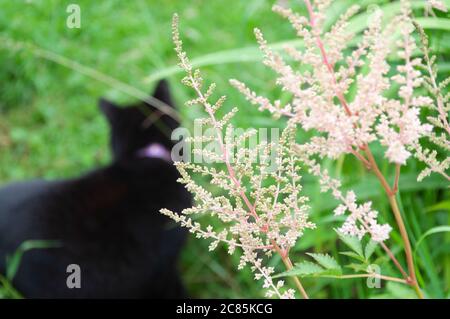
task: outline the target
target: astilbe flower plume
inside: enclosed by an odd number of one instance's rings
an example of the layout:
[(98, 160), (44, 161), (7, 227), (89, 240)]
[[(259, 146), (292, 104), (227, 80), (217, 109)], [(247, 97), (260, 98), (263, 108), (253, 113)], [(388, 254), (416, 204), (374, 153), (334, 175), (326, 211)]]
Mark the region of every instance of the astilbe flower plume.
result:
[(450, 77), (448, 77), (440, 83), (437, 82), (437, 68), (435, 64), (436, 56), (430, 56), (428, 45), (428, 38), (421, 26), (415, 22), (414, 25), (419, 32), (421, 43), (420, 49), (423, 53), (424, 61), (421, 66), (427, 74), (424, 78), (426, 87), (433, 98), (433, 103), (428, 106), (432, 114), (426, 118), (434, 130), (428, 132), (426, 138), (438, 148), (443, 149), (444, 157), (442, 160), (438, 159), (438, 153), (436, 149), (430, 149), (422, 146), (418, 143), (413, 144), (411, 148), (416, 157), (421, 161), (425, 163), (427, 167), (419, 174), (418, 178), (419, 182), (432, 173), (437, 173), (444, 177), (450, 182), (450, 175), (449, 171), (450, 165), (450, 131), (449, 117), (450, 107), (450, 93), (444, 94), (443, 92), (450, 82)]
[[(286, 48), (287, 53), (295, 60), (306, 66), (303, 72), (295, 70), (285, 62), (279, 54), (270, 50), (260, 30), (256, 29), (255, 35), (265, 56), (264, 63), (278, 73), (277, 83), (286, 91), (292, 93), (292, 102), (282, 107), (279, 101), (272, 104), (266, 99), (257, 96), (242, 83), (236, 80), (231, 81), (251, 102), (278, 115), (286, 115), (306, 131), (314, 130), (321, 134), (312, 138), (311, 143), (313, 153), (335, 159), (341, 155), (350, 153), (360, 157), (359, 151), (363, 150), (371, 143), (377, 141), (386, 147), (384, 155), (390, 162), (403, 165), (411, 155), (406, 148), (431, 130), (430, 126), (421, 124), (418, 116), (420, 107), (430, 105), (429, 97), (413, 95), (415, 89), (422, 84), (423, 78), (417, 68), (422, 60), (411, 57), (416, 45), (411, 34), (414, 28), (409, 17), (410, 13), (409, 7), (403, 2), (403, 12), (382, 28), (382, 10), (375, 11), (368, 27), (356, 49), (347, 54), (345, 50), (353, 35), (346, 30), (347, 20), (359, 10), (358, 6), (352, 6), (327, 33), (322, 30), (325, 13), (330, 1), (319, 1), (315, 12), (309, 1), (306, 1), (310, 10), (310, 20), (278, 5), (274, 7), (274, 11), (289, 19), (299, 35), (304, 41), (306, 50), (300, 51), (291, 47)], [(391, 66), (386, 62), (392, 46), (396, 29), (401, 31), (400, 39), (395, 44), (400, 48), (396, 52), (403, 61), (397, 68), (398, 74), (391, 78), (387, 77)], [(398, 98), (387, 98), (383, 94), (396, 84), (400, 85)], [(351, 100), (347, 98), (351, 85), (355, 86), (356, 92)], [(368, 71), (360, 72), (364, 66)]]
[[(282, 298), (294, 298), (294, 289), (283, 289), (284, 281), (275, 281), (271, 278), (275, 268), (266, 266), (265, 260), (271, 257), (273, 253), (279, 254), (288, 269), (293, 267), (289, 257), (289, 251), (296, 243), (306, 229), (311, 229), (316, 226), (308, 220), (308, 198), (301, 195), (300, 172), (299, 160), (295, 155), (295, 128), (289, 125), (282, 133), (278, 141), (272, 142), (261, 141), (254, 149), (239, 147), (255, 134), (255, 129), (237, 138), (232, 137), (233, 127), (229, 122), (237, 109), (219, 118), (217, 113), (226, 98), (222, 97), (214, 103), (210, 102), (215, 87), (214, 83), (204, 90), (200, 71), (193, 69), (183, 49), (178, 30), (178, 18), (174, 15), (173, 32), (175, 48), (180, 61), (179, 65), (186, 73), (183, 83), (194, 90), (197, 97), (186, 104), (191, 105), (200, 104), (208, 115), (200, 120), (202, 124), (213, 128), (215, 133), (213, 137), (197, 136), (188, 140), (194, 144), (206, 142), (215, 143), (218, 147), (217, 153), (209, 149), (195, 148), (194, 152), (199, 153), (210, 162), (220, 162), (223, 166), (213, 167), (203, 164), (180, 162), (175, 164), (182, 176), (180, 180), (194, 196), (196, 205), (178, 214), (165, 209), (161, 212), (187, 228), (199, 238), (211, 239), (210, 250), (214, 250), (221, 241), (228, 246), (228, 253), (233, 254), (238, 247), (242, 252), (238, 269), (242, 269), (248, 263), (255, 274), (255, 279), (264, 281), (263, 287), (268, 289), (266, 296), (275, 296)], [(195, 182), (191, 176), (197, 174), (208, 176), (211, 184), (220, 187), (227, 196), (216, 196)], [(193, 216), (207, 214), (219, 220), (222, 225), (219, 230), (210, 225), (203, 226)], [(306, 296), (298, 279), (296, 279), (297, 288)], [(230, 151), (235, 148), (239, 149), (235, 152)]]
[[(371, 144), (378, 143), (384, 146), (384, 156), (400, 170), (400, 166), (405, 164), (411, 153), (408, 149), (432, 130), (430, 125), (420, 123), (419, 112), (421, 107), (432, 104), (431, 98), (416, 95), (414, 90), (423, 83), (423, 77), (417, 68), (421, 63), (421, 58), (413, 58), (413, 51), (417, 48), (412, 33), (414, 29), (410, 17), (410, 9), (406, 1), (402, 1), (402, 12), (383, 27), (383, 11), (378, 10), (374, 12), (361, 40), (354, 50), (346, 51), (347, 47), (354, 35), (347, 31), (348, 19), (360, 10), (358, 6), (353, 6), (346, 11), (329, 31), (323, 31), (325, 12), (331, 1), (315, 1), (315, 8), (309, 1), (305, 1), (309, 14), (309, 18), (297, 14), (292, 11), (276, 5), (273, 10), (288, 19), (304, 42), (305, 49), (301, 51), (291, 47), (286, 47), (286, 52), (304, 67), (301, 71), (296, 70), (283, 60), (282, 56), (270, 49), (260, 30), (255, 29), (256, 38), (265, 57), (264, 62), (278, 74), (277, 82), (283, 90), (292, 93), (292, 100), (284, 106), (278, 101), (272, 103), (266, 98), (258, 96), (242, 83), (237, 80), (231, 80), (232, 84), (246, 96), (248, 100), (263, 110), (268, 110), (278, 117), (285, 116), (289, 118), (289, 122), (298, 125), (306, 131), (314, 130), (317, 134), (302, 146), (302, 156), (322, 158), (327, 157), (335, 159), (344, 154), (353, 154), (369, 168), (373, 165), (373, 157), (370, 151)], [(377, 233), (373, 239), (383, 240), (387, 238), (390, 229), (389, 225), (374, 225), (375, 213), (364, 204), (357, 215), (352, 212), (343, 229), (346, 233), (362, 235), (364, 228), (368, 233), (370, 227), (358, 227), (355, 223), (355, 216), (363, 216)], [(398, 65), (396, 75), (392, 77), (388, 75), (391, 67), (387, 62), (387, 57), (392, 52), (396, 53), (403, 62)], [(384, 93), (396, 85), (400, 85), (398, 97), (389, 99)], [(313, 173), (319, 176), (317, 161), (312, 161)], [(349, 92), (351, 88), (355, 91), (352, 98)], [(341, 199), (349, 197), (334, 196)], [(399, 36), (395, 30), (401, 30)]]

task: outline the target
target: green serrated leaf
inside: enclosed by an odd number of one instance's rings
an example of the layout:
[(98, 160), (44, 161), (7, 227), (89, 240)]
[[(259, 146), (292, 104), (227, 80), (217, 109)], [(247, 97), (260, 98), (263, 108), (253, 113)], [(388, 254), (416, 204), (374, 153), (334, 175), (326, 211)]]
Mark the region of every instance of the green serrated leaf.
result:
[(341, 267), (337, 265), (339, 268), (334, 268), (326, 269), (315, 263), (307, 261), (295, 264), (295, 267), (289, 271), (284, 272), (272, 277), (276, 278), (288, 276), (311, 277), (332, 277), (341, 276), (342, 272)]
[(296, 265), (294, 269), (301, 273), (298, 274), (305, 275), (309, 275), (323, 272), (325, 270), (321, 266), (315, 263), (308, 261), (302, 261), (304, 262), (294, 264)]
[(307, 261), (305, 261), (300, 263), (296, 263), (294, 268), (290, 270), (277, 275), (272, 278), (276, 278), (288, 276), (298, 276), (302, 277), (311, 275), (324, 272), (326, 270), (325, 269), (318, 265), (314, 263)]
[(338, 231), (336, 231), (339, 237), (349, 248), (360, 256), (364, 258), (363, 250), (362, 248), (361, 241), (355, 236), (344, 235)]
[(364, 257), (362, 257), (355, 253), (351, 251), (346, 251), (344, 252), (339, 252), (339, 254), (353, 258), (361, 262), (365, 262), (366, 261)]
[(334, 258), (327, 254), (309, 253), (306, 254), (308, 255), (315, 259), (316, 262), (320, 265), (326, 269), (341, 270), (340, 266)]
[(367, 259), (368, 261), (373, 254), (378, 245), (378, 243), (372, 240), (370, 240), (365, 247), (364, 253), (366, 261)]

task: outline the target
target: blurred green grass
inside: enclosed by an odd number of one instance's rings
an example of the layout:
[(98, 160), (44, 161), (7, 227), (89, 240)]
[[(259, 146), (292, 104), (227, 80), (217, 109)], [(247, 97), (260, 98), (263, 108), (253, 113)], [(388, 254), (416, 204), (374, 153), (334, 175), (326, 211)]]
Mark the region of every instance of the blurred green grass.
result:
[[(260, 26), (269, 42), (296, 40), (290, 25), (270, 11), (276, 0), (195, 0), (189, 1), (175, 0), (97, 1), (78, 0), (81, 10), (81, 29), (66, 28), (66, 6), (74, 1), (43, 0), (16, 1), (0, 0), (0, 38), (24, 42), (55, 53), (149, 93), (156, 79), (164, 75), (168, 76), (185, 125), (189, 127), (200, 111), (196, 109), (185, 110), (183, 103), (193, 94), (179, 83), (181, 76), (173, 67), (177, 62), (172, 48), (170, 23), (173, 12), (180, 14), (182, 35), (186, 50), (192, 58), (202, 64), (205, 78), (218, 84), (220, 93), (228, 95), (228, 106), (241, 105), (235, 124), (241, 127), (272, 127), (281, 125), (248, 105), (228, 83), (228, 78), (237, 78), (247, 83), (258, 92), (275, 98), (281, 91), (275, 88), (273, 74), (259, 63), (261, 57), (256, 48), (252, 28)], [(32, 49), (15, 50), (13, 46), (2, 40), (0, 46), (0, 183), (36, 177), (52, 178), (74, 176), (109, 161), (107, 127), (97, 108), (97, 99), (103, 95), (120, 103), (133, 100), (117, 88), (38, 56)], [(238, 256), (229, 256), (223, 248), (209, 254), (206, 242), (191, 239), (184, 252), (181, 266), (190, 294), (196, 297), (262, 297), (260, 283), (255, 283), (249, 270), (237, 272)], [(421, 165), (412, 160), (401, 179), (401, 202), (413, 243), (431, 227), (449, 224), (449, 192), (443, 180), (435, 176), (419, 184), (414, 180)], [(316, 181), (307, 175), (304, 180), (305, 191), (311, 198), (312, 218), (320, 227), (315, 231), (306, 233), (295, 249), (293, 259), (302, 259), (304, 251), (336, 253), (340, 245), (332, 229), (338, 225), (331, 213), (335, 203), (328, 195), (320, 194)], [(427, 295), (439, 298), (449, 298), (450, 274), (450, 237), (444, 234), (436, 234), (427, 238), (418, 249), (418, 266)], [(337, 165), (326, 163), (329, 168), (344, 179), (346, 187), (354, 188), (361, 199), (371, 199), (387, 221), (393, 222), (387, 203), (376, 181), (351, 158), (341, 158)], [(312, 296), (318, 298), (338, 298), (399, 297), (408, 295), (394, 285), (382, 291), (367, 288), (364, 280), (334, 282), (326, 279), (315, 280), (309, 279), (305, 283)], [(450, 51), (449, 19), (443, 18), (438, 25), (425, 20), (432, 46), (440, 62), (441, 76), (448, 75)], [(335, 16), (354, 2), (346, 0), (338, 0), (332, 10)], [(399, 251), (401, 240), (394, 231), (391, 242), (395, 251)], [(359, 1), (363, 7), (375, 2), (383, 9), (389, 1), (367, 1)], [(303, 10), (300, 1), (288, 1), (295, 10)], [(365, 20), (361, 14), (354, 21), (356, 28)], [(383, 273), (396, 275), (394, 269), (385, 267)], [(437, 203), (448, 203), (437, 209), (428, 210)]]

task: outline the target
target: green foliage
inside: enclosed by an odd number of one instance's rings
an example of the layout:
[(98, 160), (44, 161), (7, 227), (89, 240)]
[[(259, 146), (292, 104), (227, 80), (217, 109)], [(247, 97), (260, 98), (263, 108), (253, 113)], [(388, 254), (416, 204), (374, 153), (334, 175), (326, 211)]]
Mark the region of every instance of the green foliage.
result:
[(351, 269), (355, 272), (371, 273), (373, 263), (377, 264), (377, 261), (372, 262), (371, 258), (380, 244), (370, 239), (364, 246), (361, 240), (354, 236), (345, 235), (337, 231), (336, 231), (340, 240), (342, 240), (347, 247), (351, 249), (351, 251), (338, 252), (340, 254), (348, 257), (353, 261), (344, 267)]
[(384, 293), (380, 294), (376, 294), (372, 297), (375, 299), (413, 299), (417, 298), (413, 290), (407, 286), (398, 283), (390, 282), (386, 284), (386, 290)]
[(316, 262), (305, 261), (298, 263), (296, 263), (294, 268), (290, 270), (274, 276), (276, 278), (287, 276), (312, 277), (321, 277), (340, 276), (342, 273), (342, 269), (334, 258), (328, 255), (324, 254), (317, 254), (309, 253), (308, 255), (312, 257)]
[(24, 254), (28, 251), (34, 249), (40, 249), (58, 247), (61, 245), (55, 241), (33, 240), (29, 240), (22, 243), (17, 249), (12, 256), (7, 256), (6, 261), (6, 277), (9, 281), (13, 280), (18, 270), (21, 261)]
[[(275, 122), (246, 103), (241, 95), (229, 87), (227, 79), (238, 77), (257, 91), (267, 93), (267, 98), (286, 98), (281, 91), (274, 89), (273, 74), (260, 64), (261, 56), (256, 47), (252, 29), (260, 25), (269, 42), (279, 46), (296, 38), (288, 23), (284, 22), (269, 10), (276, 0), (222, 1), (183, 1), (179, 0), (97, 1), (79, 0), (82, 16), (82, 29), (70, 30), (65, 27), (67, 1), (44, 0), (40, 1), (2, 1), (0, 5), (0, 183), (39, 177), (50, 178), (76, 176), (108, 161), (108, 128), (96, 105), (98, 97), (103, 96), (122, 102), (135, 100), (113, 85), (101, 82), (77, 71), (39, 57), (31, 50), (14, 51), (3, 38), (30, 43), (60, 55), (149, 93), (156, 79), (169, 76), (178, 106), (193, 96), (181, 85), (170, 33), (171, 14), (178, 12), (182, 21), (185, 48), (192, 57), (192, 62), (205, 67), (205, 77), (226, 90), (231, 106), (239, 105), (240, 111), (234, 120), (237, 127), (278, 127), (281, 123)], [(185, 248), (181, 268), (190, 296), (223, 298), (262, 297), (260, 287), (255, 284), (250, 271), (237, 272), (238, 257), (229, 256), (224, 248), (209, 254), (207, 241), (191, 240)], [(427, 230), (450, 223), (448, 203), (450, 191), (439, 176), (431, 176), (420, 184), (415, 180), (424, 166), (412, 159), (402, 173), (400, 184), (402, 207), (413, 248)], [(341, 244), (347, 245), (332, 231), (339, 221), (331, 212), (337, 203), (325, 194), (320, 194), (316, 179), (306, 175), (303, 179), (304, 190), (311, 199), (312, 218), (320, 227), (311, 234), (307, 232), (292, 252), (296, 258), (299, 251), (327, 251), (343, 266), (350, 259), (356, 266), (371, 258), (381, 265), (383, 258), (376, 248), (370, 257), (370, 245), (341, 253)], [(450, 293), (450, 233), (439, 232), (421, 241), (416, 251), (421, 285), (429, 297), (447, 298)], [(361, 200), (372, 200), (384, 221), (394, 225), (394, 220), (377, 182), (351, 156), (341, 157), (338, 167), (325, 162), (332, 173), (341, 177), (345, 186), (355, 190)], [(419, 21), (425, 28), (433, 55), (437, 56), (439, 79), (449, 76), (450, 36), (448, 29), (448, 14), (438, 13), (440, 20), (434, 24), (431, 17)], [(320, 298), (358, 298), (379, 296), (379, 292), (369, 289), (360, 281), (306, 280), (306, 289), (317, 291)], [(376, 4), (385, 12), (392, 12), (392, 2), (383, 0), (358, 1), (363, 9), (352, 19), (354, 27), (366, 23), (368, 4)], [(400, 262), (404, 263), (398, 231), (394, 230), (389, 243)], [(355, 1), (337, 0), (332, 9), (333, 13), (327, 26)], [(199, 113), (195, 109), (181, 108), (184, 124), (189, 126)], [(398, 285), (387, 284), (386, 292), (391, 297), (408, 295), (397, 290)], [(416, 15), (422, 16), (424, 0), (415, 1)], [(394, 267), (383, 267), (383, 274), (398, 276)], [(289, 1), (295, 10), (305, 12), (300, 1)], [(392, 181), (394, 173), (381, 165), (382, 172)], [(272, 267), (280, 261), (274, 259)]]
[(415, 246), (415, 250), (416, 252), (422, 242), (424, 240), (431, 235), (439, 233), (449, 233), (450, 231), (450, 226), (437, 226), (435, 227), (434, 227), (425, 232), (418, 240)]
[(336, 260), (332, 257), (326, 254), (321, 254), (307, 253), (307, 255), (311, 256), (317, 263), (326, 269), (331, 270), (340, 270), (340, 267)]
[(338, 237), (355, 253), (356, 253), (358, 257), (364, 258), (363, 248), (362, 247), (361, 240), (354, 236), (351, 236), (343, 234), (337, 231)]
[(366, 260), (369, 260), (370, 258), (373, 254), (378, 245), (379, 244), (372, 240), (370, 240), (365, 247), (364, 252), (364, 256)]
[(29, 240), (22, 243), (16, 250), (13, 255), (7, 256), (6, 261), (6, 276), (0, 275), (0, 298), (23, 298), (20, 294), (11, 284), (20, 266), (21, 261), (24, 254), (28, 251), (34, 249), (40, 249), (58, 247), (61, 245), (56, 241), (34, 240)]

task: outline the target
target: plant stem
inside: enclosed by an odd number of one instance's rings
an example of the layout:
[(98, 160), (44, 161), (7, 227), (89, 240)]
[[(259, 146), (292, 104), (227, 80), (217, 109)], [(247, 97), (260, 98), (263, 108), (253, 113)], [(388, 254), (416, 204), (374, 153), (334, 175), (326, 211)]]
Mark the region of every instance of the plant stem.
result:
[[(309, 299), (309, 297), (302, 285), (298, 277), (296, 276), (294, 276), (292, 277), (298, 290), (302, 295), (304, 299)], [(293, 267), (292, 263), (289, 257), (289, 256), (282, 257), (284, 256), (280, 254), (282, 258), (282, 260), (285, 265), (287, 269), (287, 270), (291, 270)]]
[[(408, 280), (409, 276), (405, 271), (402, 266), (397, 259), (393, 253), (387, 246), (384, 242), (381, 241), (379, 244), (384, 249), (388, 256), (393, 262), (394, 264), (399, 270), (405, 280)], [(369, 226), (363, 219), (359, 218), (358, 219), (362, 224), (368, 232), (370, 232), (370, 228)], [(405, 282), (405, 283), (409, 284), (406, 282)]]
[(379, 180), (383, 188), (387, 194), (389, 196), (394, 195), (391, 188), (379, 168), (371, 151), (368, 145), (367, 144), (364, 148), (364, 149), (367, 155), (368, 160), (371, 166), (371, 168), (374, 173)]
[(323, 276), (323, 277), (339, 279), (343, 279), (362, 278), (375, 278), (384, 279), (382, 280), (397, 282), (407, 284), (407, 281), (404, 279), (393, 277), (376, 274), (355, 274), (353, 275), (348, 275), (334, 276), (330, 275), (328, 276)]
[[(358, 152), (353, 152), (368, 168), (370, 163), (370, 169), (374, 172), (382, 185), (389, 199), (390, 204), (400, 231), (401, 236), (403, 240), (409, 275), (405, 281), (414, 288), (419, 298), (423, 299), (423, 295), (418, 285), (415, 273), (412, 251), (408, 235), (401, 215), (395, 197), (398, 187), (398, 182), (400, 174), (400, 166), (396, 165), (396, 175), (393, 188), (392, 189), (379, 169), (377, 164), (372, 154), (368, 145), (364, 145), (362, 148), (366, 153), (368, 158), (366, 162), (356, 154)], [(313, 7), (310, 0), (304, 0), (308, 11), (310, 26), (316, 38), (316, 42), (321, 54), (324, 64), (327, 68), (331, 76), (332, 84), (335, 90), (336, 97), (338, 98), (347, 115), (352, 115), (345, 98), (342, 92), (337, 89), (337, 83), (333, 65), (329, 62), (325, 48), (321, 39), (320, 34), (316, 29), (315, 16)], [(394, 257), (393, 260), (397, 267), (400, 266)], [(390, 255), (391, 259), (394, 255)]]
[(408, 275), (403, 268), (393, 253), (387, 246), (384, 242), (380, 242), (381, 247), (384, 249), (397, 268), (398, 268), (402, 275), (405, 279), (408, 279), (409, 276)]
[[(396, 190), (391, 189), (384, 176), (381, 172), (368, 146), (366, 146), (365, 150), (372, 169), (374, 173), (377, 177), (382, 185), (388, 197), (390, 205), (400, 232), (403, 241), (408, 270), (409, 275), (407, 279), (408, 284), (413, 287), (415, 291), (419, 298), (423, 299), (424, 297), (421, 291), (416, 278), (415, 271), (413, 256), (410, 241), (395, 197), (396, 193)], [(396, 175), (399, 174), (399, 169), (396, 169)], [(398, 180), (398, 177), (395, 178)]]
[[(289, 254), (283, 253), (283, 252), (279, 246), (273, 241), (272, 242), (275, 250), (280, 256), (285, 266), (288, 271), (292, 269), (293, 269), (293, 265), (288, 255)], [(306, 291), (301, 283), (299, 278), (296, 276), (292, 276), (298, 291), (302, 295), (304, 299), (309, 299), (309, 297)]]
[(424, 298), (423, 294), (421, 291), (416, 278), (414, 263), (412, 250), (409, 238), (396, 200), (395, 195), (388, 196), (390, 204), (399, 228), (400, 233), (404, 243), (405, 252), (407, 263), (409, 275), (408, 282), (414, 289), (419, 298), (422, 299)]

